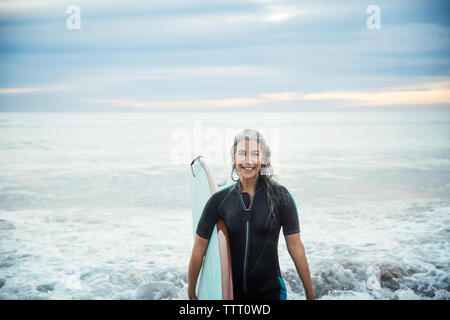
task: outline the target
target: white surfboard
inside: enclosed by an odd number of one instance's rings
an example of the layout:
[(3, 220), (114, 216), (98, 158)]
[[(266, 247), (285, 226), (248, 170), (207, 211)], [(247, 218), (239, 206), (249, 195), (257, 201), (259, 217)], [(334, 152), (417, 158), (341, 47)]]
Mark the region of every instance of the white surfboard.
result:
[[(223, 220), (220, 218), (212, 233), (197, 283), (196, 292), (198, 300), (229, 300), (233, 299), (232, 273), (228, 234)], [(217, 191), (217, 187), (206, 163), (202, 156), (198, 156), (191, 162), (192, 182), (192, 214), (193, 232), (195, 237), (197, 226), (205, 205), (211, 195)]]

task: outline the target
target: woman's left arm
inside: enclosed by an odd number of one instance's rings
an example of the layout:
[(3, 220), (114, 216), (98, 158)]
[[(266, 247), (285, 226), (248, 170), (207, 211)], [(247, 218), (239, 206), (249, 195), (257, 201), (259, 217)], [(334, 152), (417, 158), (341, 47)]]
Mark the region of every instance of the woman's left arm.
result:
[(285, 236), (286, 243), (288, 251), (290, 255), (293, 260), (304, 287), (307, 300), (314, 300), (314, 295), (310, 273), (305, 251), (303, 244), (300, 238), (300, 233), (298, 232), (293, 234)]

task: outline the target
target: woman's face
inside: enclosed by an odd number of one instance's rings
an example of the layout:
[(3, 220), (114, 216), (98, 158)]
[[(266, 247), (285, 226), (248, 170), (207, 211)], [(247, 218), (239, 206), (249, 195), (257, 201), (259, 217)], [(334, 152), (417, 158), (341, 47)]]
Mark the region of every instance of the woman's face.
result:
[(257, 177), (259, 172), (261, 168), (261, 155), (259, 143), (255, 140), (242, 139), (237, 143), (234, 161), (240, 177), (246, 179), (251, 179)]

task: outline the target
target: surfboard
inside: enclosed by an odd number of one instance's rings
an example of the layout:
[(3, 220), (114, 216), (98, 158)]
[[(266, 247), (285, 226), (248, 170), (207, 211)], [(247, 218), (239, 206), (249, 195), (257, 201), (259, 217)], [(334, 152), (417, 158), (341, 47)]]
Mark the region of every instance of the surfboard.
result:
[[(233, 300), (233, 292), (231, 260), (228, 234), (224, 220), (220, 218), (215, 227), (211, 236), (200, 273), (198, 278), (196, 290), (197, 299), (202, 300)], [(197, 226), (205, 205), (212, 194), (218, 190), (215, 183), (212, 175), (203, 157), (198, 155), (191, 163), (192, 183), (192, 220), (194, 239)]]

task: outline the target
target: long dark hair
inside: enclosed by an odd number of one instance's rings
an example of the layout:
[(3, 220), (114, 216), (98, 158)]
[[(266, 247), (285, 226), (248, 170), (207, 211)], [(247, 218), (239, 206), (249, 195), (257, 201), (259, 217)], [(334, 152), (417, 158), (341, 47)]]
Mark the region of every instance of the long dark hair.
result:
[[(260, 174), (263, 182), (266, 196), (268, 203), (269, 210), (274, 222), (276, 221), (278, 208), (281, 203), (287, 203), (288, 195), (278, 182), (274, 179), (278, 178), (274, 173), (273, 168), (270, 161), (271, 157), (271, 152), (263, 136), (256, 130), (250, 129), (246, 129), (235, 136), (233, 145), (231, 150), (232, 164), (231, 179), (235, 182), (239, 180), (239, 173), (236, 167), (235, 156), (237, 145), (242, 139), (252, 140), (256, 140), (259, 146), (262, 155)], [(234, 179), (233, 175), (236, 171), (238, 178)]]

